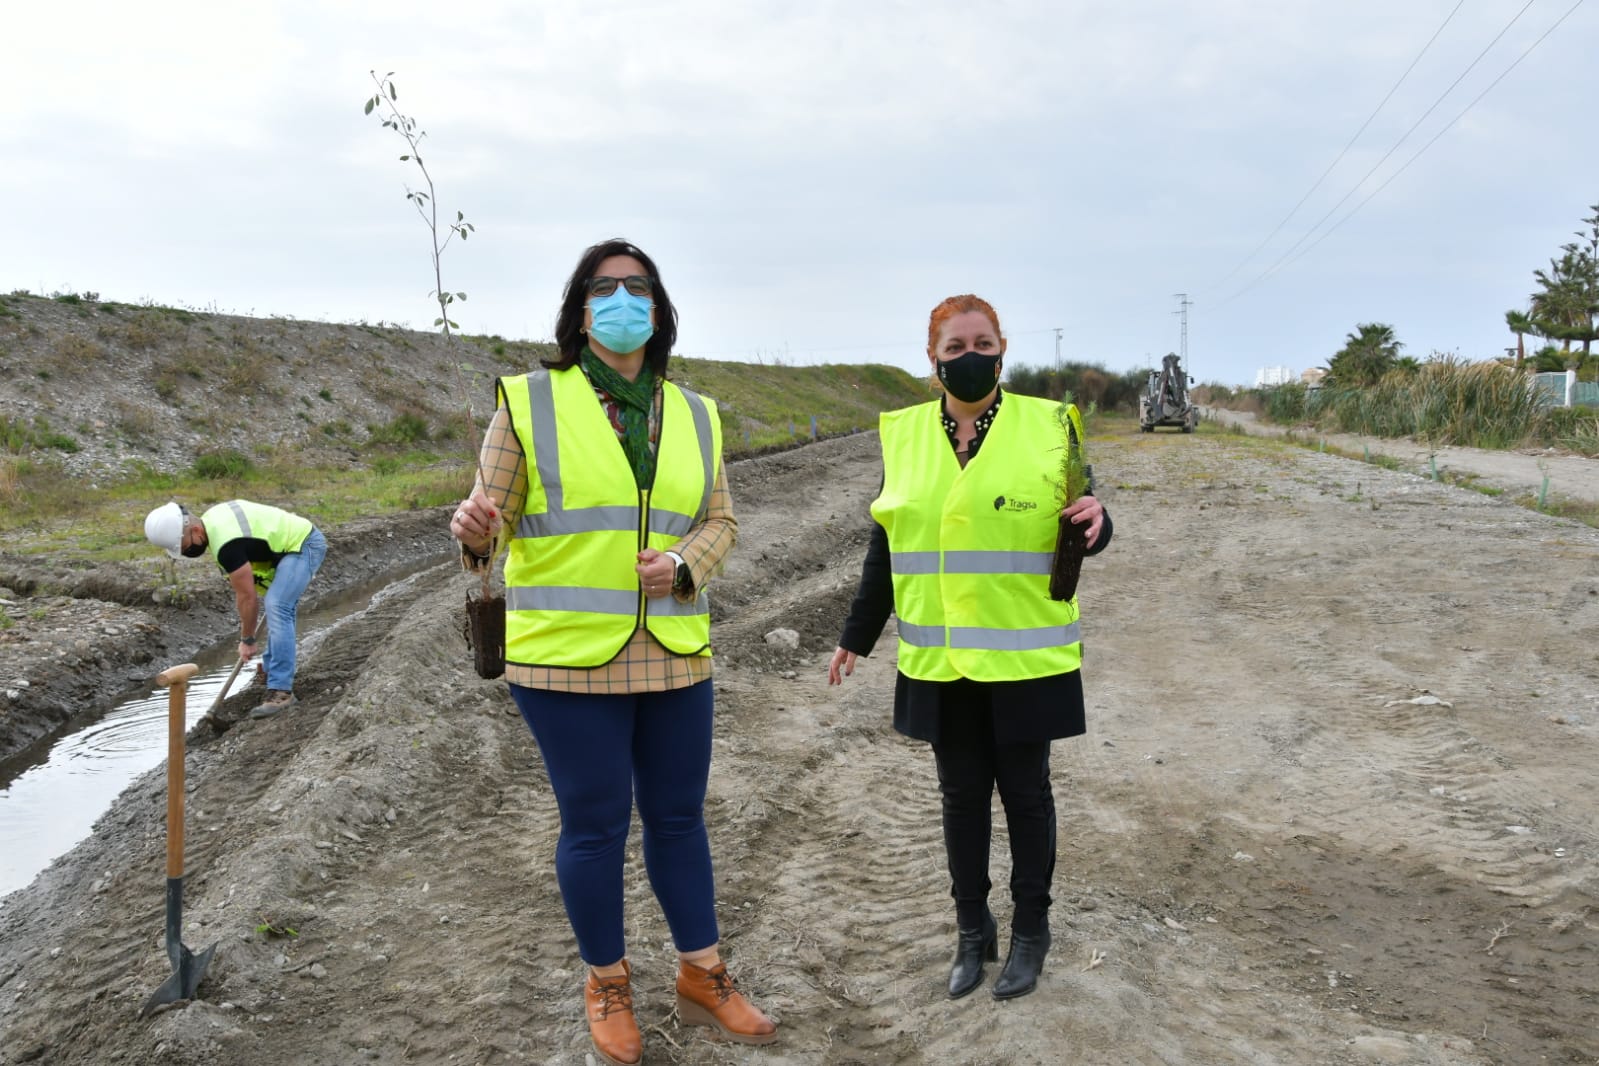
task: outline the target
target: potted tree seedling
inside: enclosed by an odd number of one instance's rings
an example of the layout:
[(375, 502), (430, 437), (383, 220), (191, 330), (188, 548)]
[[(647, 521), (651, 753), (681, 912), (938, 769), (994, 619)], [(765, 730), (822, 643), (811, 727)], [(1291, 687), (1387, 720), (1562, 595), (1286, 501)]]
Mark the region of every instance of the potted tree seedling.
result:
[[(1061, 428), (1061, 454), (1055, 490), (1061, 511), (1091, 491), (1091, 467), (1085, 462), (1083, 425), (1080, 413), (1067, 394), (1056, 408), (1056, 416)], [(1069, 601), (1075, 596), (1083, 561), (1087, 552), (1086, 529), (1063, 514), (1058, 518), (1058, 532), (1050, 574), (1050, 597), (1057, 601)]]
[[(455, 220), (440, 226), (434, 181), (421, 155), (421, 143), (426, 135), (414, 118), (397, 109), (397, 92), (392, 72), (380, 77), (374, 71), (369, 72), (377, 92), (365, 101), (364, 114), (377, 113), (384, 128), (392, 130), (406, 142), (407, 151), (398, 158), (403, 163), (414, 164), (423, 179), (425, 190), (406, 187), (406, 197), (428, 229), (435, 289), (428, 295), (438, 303), (438, 316), (433, 324), (443, 332), (446, 343), (453, 348), (456, 323), (451, 319), (452, 305), (466, 300), (468, 294), (444, 289), (441, 260), (446, 247), (456, 236), (464, 243), (476, 229), (459, 210)], [(474, 668), (481, 678), (498, 678), (504, 673), (505, 643), (505, 599), (491, 590), (492, 563), (481, 570), (481, 590), (476, 599), (468, 590), (463, 632), (474, 654)], [(457, 361), (454, 368), (466, 394), (470, 446), (476, 459), (480, 450), (470, 390), (465, 387), (463, 365)], [(500, 544), (491, 545), (491, 560)], [(482, 481), (481, 464), (477, 476)]]

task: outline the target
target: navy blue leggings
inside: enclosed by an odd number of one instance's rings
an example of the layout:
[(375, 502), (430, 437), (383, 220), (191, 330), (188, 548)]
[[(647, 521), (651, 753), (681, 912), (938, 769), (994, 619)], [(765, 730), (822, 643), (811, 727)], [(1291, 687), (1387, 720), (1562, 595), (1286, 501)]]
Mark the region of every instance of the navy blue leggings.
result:
[(685, 688), (659, 692), (619, 695), (560, 692), (510, 685), (511, 692), (542, 753), (562, 819), (555, 866), (565, 908), (584, 961), (593, 966), (611, 965), (624, 957), (623, 886), (624, 851), (635, 797), (643, 829), (643, 856), (650, 881), (679, 952), (693, 952), (718, 943), (711, 858), (703, 811), (710, 762), (713, 710), (712, 682), (707, 680)]

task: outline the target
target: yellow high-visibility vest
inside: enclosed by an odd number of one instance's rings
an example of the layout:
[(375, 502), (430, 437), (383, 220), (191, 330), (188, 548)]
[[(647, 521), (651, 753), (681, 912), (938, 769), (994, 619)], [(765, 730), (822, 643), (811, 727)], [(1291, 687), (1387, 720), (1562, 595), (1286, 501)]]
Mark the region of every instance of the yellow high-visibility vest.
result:
[[(1077, 601), (1057, 602), (1048, 597), (1049, 576), (1063, 500), (1058, 490), (1066, 438), (1054, 402), (1007, 392), (977, 454), (962, 469), (944, 431), (939, 400), (882, 414), (880, 424), (885, 483), (870, 512), (888, 533), (899, 640), (899, 670), (909, 677), (937, 682), (965, 678), (982, 681), (1020, 680), (1075, 671), (1081, 662)], [(1082, 442), (1080, 415), (1072, 406), (1068, 411)]]
[(715, 403), (671, 382), (664, 383), (654, 485), (641, 491), (617, 435), (585, 374), (574, 367), (498, 379), (497, 402), (506, 407), (527, 461), (528, 491), (524, 512), (512, 534), (506, 565), (506, 660), (513, 664), (581, 668), (603, 666), (621, 651), (641, 623), (662, 646), (679, 655), (710, 655), (710, 609), (703, 586), (690, 604), (671, 596), (645, 599), (636, 573), (637, 553), (648, 546), (664, 552), (682, 539), (706, 514), (721, 462), (721, 429)]
[[(201, 521), (205, 528), (210, 552), (215, 557), (220, 548), (229, 541), (243, 537), (265, 540), (273, 552), (284, 554), (298, 551), (314, 527), (310, 519), (279, 508), (240, 499), (215, 505), (201, 514)], [(276, 570), (272, 563), (251, 561), (256, 583), (263, 590), (269, 587)]]

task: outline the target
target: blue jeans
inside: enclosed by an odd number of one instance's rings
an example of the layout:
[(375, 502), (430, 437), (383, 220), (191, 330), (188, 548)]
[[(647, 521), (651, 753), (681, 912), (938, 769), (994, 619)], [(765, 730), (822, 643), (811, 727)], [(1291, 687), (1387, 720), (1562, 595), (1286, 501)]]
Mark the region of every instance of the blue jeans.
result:
[(643, 827), (642, 839), (645, 868), (679, 952), (691, 952), (718, 944), (714, 882), (703, 810), (710, 764), (713, 711), (712, 681), (668, 691), (619, 695), (561, 692), (510, 685), (511, 692), (542, 753), (562, 819), (555, 864), (563, 902), (583, 960), (591, 966), (611, 965), (625, 956), (623, 889), (624, 853), (635, 797)]
[(326, 542), (322, 533), (314, 527), (297, 552), (284, 555), (276, 566), (272, 583), (264, 597), (264, 609), (268, 634), (267, 648), (261, 657), (266, 673), (268, 689), (281, 691), (292, 691), (296, 665), (296, 621), (299, 601), (310, 581), (322, 564), (326, 551)]

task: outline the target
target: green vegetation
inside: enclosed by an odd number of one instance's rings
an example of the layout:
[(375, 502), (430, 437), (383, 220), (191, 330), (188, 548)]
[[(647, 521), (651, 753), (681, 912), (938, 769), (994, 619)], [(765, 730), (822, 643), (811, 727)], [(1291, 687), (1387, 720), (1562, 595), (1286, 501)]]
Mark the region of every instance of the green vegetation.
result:
[(1268, 389), (1240, 391), (1223, 398), (1213, 389), (1209, 400), (1236, 409), (1252, 409), (1266, 419), (1280, 424), (1305, 425), (1317, 430), (1385, 437), (1412, 437), (1435, 444), (1501, 449), (1530, 445), (1563, 447), (1584, 455), (1599, 455), (1599, 412), (1584, 408), (1540, 408), (1524, 371), (1496, 362), (1468, 363), (1455, 357), (1436, 355), (1423, 364), (1393, 367), (1375, 381), (1359, 386), (1332, 381), (1315, 391), (1297, 383)]
[(240, 480), (252, 471), (253, 464), (250, 457), (234, 449), (219, 449), (197, 455), (193, 464), (193, 472), (196, 477), (205, 480)]
[(674, 357), (668, 367), (668, 378), (715, 400), (720, 408), (725, 453), (730, 457), (781, 447), (809, 437), (813, 415), (818, 436), (832, 436), (876, 427), (879, 412), (930, 400), (936, 395), (925, 382), (893, 367), (860, 364), (808, 366), (759, 365)]
[(407, 411), (397, 415), (387, 423), (367, 426), (371, 443), (378, 446), (393, 445), (407, 445), (429, 440), (429, 431), (426, 419), (419, 412)]
[(1599, 203), (1588, 207), (1593, 214), (1581, 219), (1586, 229), (1575, 232), (1578, 240), (1561, 245), (1559, 258), (1551, 258), (1548, 269), (1533, 271), (1538, 288), (1529, 298), (1530, 314), (1512, 323), (1507, 312), (1507, 323), (1514, 330), (1523, 323), (1533, 332), (1548, 339), (1561, 341), (1568, 355), (1573, 342), (1582, 343), (1582, 362), (1590, 358), (1592, 341), (1599, 340), (1599, 275)]
[(1065, 362), (1058, 369), (1020, 365), (1007, 366), (1004, 388), (1021, 394), (1059, 400), (1069, 395), (1073, 397), (1085, 414), (1090, 406), (1105, 411), (1137, 412), (1139, 399), (1147, 384), (1148, 369), (1133, 369), (1118, 374), (1108, 371), (1102, 363)]
[(54, 430), (44, 416), (35, 416), (32, 425), (0, 415), (0, 450), (17, 456), (31, 450), (55, 450), (72, 453), (80, 449), (76, 439)]

